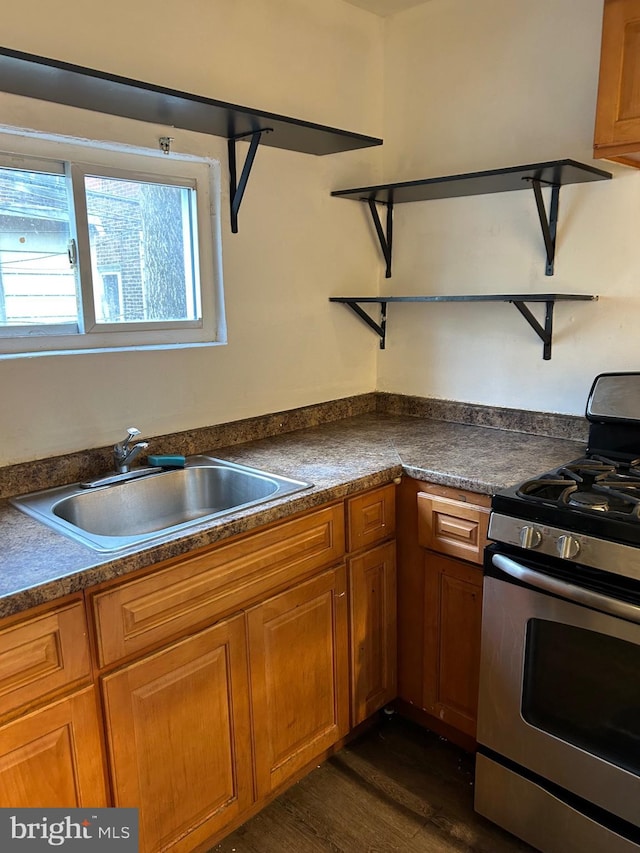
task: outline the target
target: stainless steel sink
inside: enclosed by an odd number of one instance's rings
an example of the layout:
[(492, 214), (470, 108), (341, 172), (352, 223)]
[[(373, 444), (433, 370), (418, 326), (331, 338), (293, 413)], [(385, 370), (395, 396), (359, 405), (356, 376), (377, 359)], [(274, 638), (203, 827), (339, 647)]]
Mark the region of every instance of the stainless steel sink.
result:
[(83, 483), (38, 492), (10, 499), (16, 507), (53, 528), (99, 551), (108, 552), (123, 549), (225, 514), (310, 487), (309, 483), (298, 481), (206, 456), (189, 457), (184, 469), (154, 471), (140, 478), (117, 480), (109, 485), (88, 489)]

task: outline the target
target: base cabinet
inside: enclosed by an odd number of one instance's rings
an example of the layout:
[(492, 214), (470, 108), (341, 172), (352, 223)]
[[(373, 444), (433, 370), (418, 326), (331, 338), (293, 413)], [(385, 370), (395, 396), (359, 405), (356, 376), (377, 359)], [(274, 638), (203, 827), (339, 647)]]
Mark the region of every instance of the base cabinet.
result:
[(272, 598), (248, 611), (247, 616), (254, 737), (256, 784), (258, 799), (266, 797), (349, 731), (346, 575), (343, 565)]
[(489, 516), (488, 497), (431, 484), (417, 493), (417, 534), (423, 557), (424, 587), (423, 689), (422, 709), (452, 730), (475, 741), (476, 730), (482, 608), (483, 554), (486, 543)]
[(487, 534), (490, 500), (489, 496), (406, 478), (402, 483), (399, 496), (398, 567), (398, 640), (399, 696), (401, 709), (418, 721), (467, 749), (475, 749), (478, 680), (482, 608), (483, 554)]
[[(252, 803), (249, 695), (243, 616), (238, 616), (216, 625), (104, 677), (102, 684), (109, 744), (115, 806), (139, 807), (140, 850), (149, 853), (169, 847), (176, 851), (192, 849), (196, 843), (220, 831)], [(180, 840), (189, 834), (183, 845)]]
[(430, 714), (475, 739), (476, 731), (482, 604), (482, 569), (450, 558), (427, 552), (424, 557), (425, 587), (424, 611), (425, 627), (423, 708)]
[(397, 615), (396, 524), (396, 484), (389, 484), (349, 498), (346, 503), (348, 558), (350, 658), (351, 678), (351, 724), (355, 727), (397, 697)]
[(0, 807), (131, 807), (139, 809), (140, 853), (188, 853), (209, 848), (324, 756), (358, 724), (396, 696), (396, 625), (395, 484), (364, 492), (138, 572), (132, 577), (116, 579), (0, 624)]
[(46, 608), (41, 608), (4, 621), (0, 634), (0, 808), (45, 806), (65, 808), (108, 806), (102, 728), (96, 688), (92, 682), (91, 660), (84, 603), (77, 594)]
[(358, 725), (397, 696), (397, 653), (396, 576), (395, 542), (388, 542), (349, 560), (350, 610), (351, 645), (352, 725)]
[(18, 808), (40, 806), (65, 808), (82, 807), (103, 807), (108, 805), (104, 776), (102, 738), (94, 686), (92, 686), (31, 712), (0, 728), (0, 807)]

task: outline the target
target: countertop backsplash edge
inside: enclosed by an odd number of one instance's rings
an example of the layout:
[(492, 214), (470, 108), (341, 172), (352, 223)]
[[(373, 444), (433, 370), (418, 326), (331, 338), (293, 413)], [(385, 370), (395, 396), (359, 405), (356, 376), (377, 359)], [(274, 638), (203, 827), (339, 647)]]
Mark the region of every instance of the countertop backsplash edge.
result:
[[(181, 454), (186, 456), (244, 443), (371, 413), (408, 416), (422, 419), (464, 424), (586, 442), (587, 432), (587, 419), (568, 415), (512, 409), (382, 392), (370, 392), (340, 399), (230, 422), (159, 436), (141, 436), (150, 443), (150, 452), (157, 454)], [(0, 467), (0, 499), (93, 478), (111, 470), (111, 446), (84, 450), (63, 455)]]
[(377, 413), (408, 416), (441, 421), (471, 425), (563, 439), (586, 442), (588, 437), (588, 423), (585, 417), (555, 413), (490, 406), (457, 401), (428, 398), (384, 392), (376, 392)]

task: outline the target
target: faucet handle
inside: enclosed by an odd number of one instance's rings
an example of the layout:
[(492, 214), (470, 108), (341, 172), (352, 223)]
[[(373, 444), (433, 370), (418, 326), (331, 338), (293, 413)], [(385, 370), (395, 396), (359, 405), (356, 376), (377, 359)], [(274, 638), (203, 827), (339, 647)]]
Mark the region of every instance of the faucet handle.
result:
[(145, 450), (148, 446), (148, 442), (139, 442), (132, 446), (129, 445), (133, 439), (140, 435), (140, 430), (134, 427), (129, 427), (127, 430), (127, 436), (121, 443), (117, 443), (113, 448), (113, 453), (114, 465), (117, 472), (122, 473), (128, 472), (130, 463), (138, 456), (141, 451)]
[(122, 448), (126, 450), (131, 440), (141, 434), (140, 430), (135, 427), (127, 427), (127, 437), (122, 444)]
[(123, 441), (114, 445), (114, 453), (117, 459), (120, 459), (126, 456), (131, 440), (141, 434), (139, 430), (135, 427), (129, 427), (127, 430), (127, 436)]

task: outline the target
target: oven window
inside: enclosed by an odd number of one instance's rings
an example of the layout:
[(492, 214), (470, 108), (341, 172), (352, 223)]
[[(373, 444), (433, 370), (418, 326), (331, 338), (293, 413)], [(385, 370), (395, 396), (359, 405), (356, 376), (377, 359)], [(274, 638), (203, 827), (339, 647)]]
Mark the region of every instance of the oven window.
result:
[(546, 620), (533, 619), (528, 622), (521, 715), (530, 724), (605, 760), (640, 776), (640, 646), (607, 635)]

